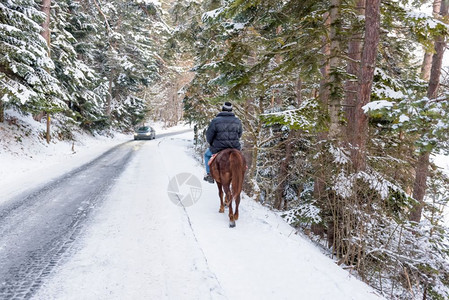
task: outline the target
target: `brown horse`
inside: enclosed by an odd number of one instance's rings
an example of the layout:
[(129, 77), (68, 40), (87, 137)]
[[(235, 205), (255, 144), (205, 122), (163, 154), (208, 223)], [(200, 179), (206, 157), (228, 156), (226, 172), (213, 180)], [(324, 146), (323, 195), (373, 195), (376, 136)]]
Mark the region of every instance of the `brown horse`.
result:
[[(215, 180), (218, 186), (220, 201), (220, 207), (219, 212), (224, 214), (224, 209), (225, 203), (229, 208), (229, 218), (230, 220), (229, 227), (235, 227), (235, 222), (238, 218), (239, 214), (238, 209), (240, 201), (240, 194), (242, 190), (244, 175), (246, 168), (246, 162), (244, 157), (240, 151), (236, 149), (226, 149), (219, 152), (213, 159), (210, 165), (210, 171), (211, 175)], [(235, 204), (235, 212), (233, 212), (232, 201), (234, 200)], [(226, 198), (224, 204), (223, 200), (223, 188)]]

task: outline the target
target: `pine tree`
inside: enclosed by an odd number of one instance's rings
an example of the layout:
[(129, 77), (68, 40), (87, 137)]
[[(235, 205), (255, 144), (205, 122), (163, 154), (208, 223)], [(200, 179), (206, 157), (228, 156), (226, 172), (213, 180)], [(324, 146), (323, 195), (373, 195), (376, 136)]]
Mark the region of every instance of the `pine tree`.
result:
[(108, 82), (108, 92), (105, 113), (110, 116), (117, 126), (128, 126), (134, 122), (128, 119), (121, 108), (130, 99), (130, 95), (136, 96), (146, 86), (160, 78), (158, 74), (163, 64), (163, 60), (158, 54), (158, 46), (165, 41), (164, 36), (168, 35), (168, 30), (165, 24), (161, 21), (160, 8), (155, 6), (153, 2), (128, 1), (124, 4), (120, 1), (97, 2), (98, 14), (104, 19), (106, 24), (102, 30), (103, 39), (97, 41), (95, 55), (96, 68), (102, 77), (106, 77)]
[(12, 0), (0, 4), (0, 50), (1, 54), (0, 59), (0, 101), (5, 105), (19, 107), (23, 110), (34, 113), (45, 111), (65, 106), (57, 98), (62, 94), (57, 81), (49, 72), (55, 67), (48, 55), (48, 48), (46, 42), (40, 34), (42, 29), (40, 25), (46, 17), (38, 9), (35, 1), (21, 1)]
[[(99, 76), (93, 68), (88, 66), (92, 61), (86, 58), (91, 50), (86, 42), (86, 36), (93, 33), (96, 25), (92, 24), (92, 18), (88, 16), (83, 12), (83, 8), (77, 2), (60, 0), (53, 5), (51, 19), (51, 32), (52, 36), (51, 43), (51, 57), (55, 64), (54, 75), (60, 80), (63, 93), (63, 100), (68, 106), (67, 114), (77, 122), (84, 128), (93, 128), (104, 119), (102, 95), (97, 93), (96, 89), (101, 82)], [(91, 37), (89, 42), (94, 42)]]
[[(410, 219), (412, 221), (419, 222), (421, 219), (422, 211), (424, 204), (424, 200), (427, 183), (428, 172), (429, 168), (431, 148), (420, 149), (418, 160), (416, 167), (416, 173), (413, 191), (413, 197), (418, 203), (413, 208), (411, 212)], [(446, 46), (446, 42), (443, 36), (438, 36), (435, 42), (435, 53), (433, 56), (428, 88), (427, 93), (427, 97), (429, 102), (437, 100), (438, 95), (438, 89), (440, 82), (442, 63), (444, 53)], [(440, 14), (443, 19), (448, 16), (449, 3), (446, 1), (442, 1), (440, 9)], [(426, 139), (427, 130), (422, 131), (422, 138)]]

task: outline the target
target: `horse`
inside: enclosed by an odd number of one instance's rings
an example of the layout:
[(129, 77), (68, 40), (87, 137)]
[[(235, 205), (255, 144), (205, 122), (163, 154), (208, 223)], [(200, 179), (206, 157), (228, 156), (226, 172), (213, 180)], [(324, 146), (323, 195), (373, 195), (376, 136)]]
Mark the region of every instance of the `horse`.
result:
[[(231, 148), (225, 149), (217, 153), (210, 163), (210, 173), (216, 182), (219, 191), (220, 203), (219, 213), (224, 213), (224, 209), (225, 205), (229, 206), (229, 226), (232, 228), (236, 226), (235, 221), (238, 220), (239, 214), (240, 194), (242, 190), (244, 175), (246, 168), (246, 160), (240, 151), (236, 149)], [(235, 201), (235, 212), (233, 212), (232, 201)], [(223, 202), (223, 189), (225, 194), (225, 202)]]

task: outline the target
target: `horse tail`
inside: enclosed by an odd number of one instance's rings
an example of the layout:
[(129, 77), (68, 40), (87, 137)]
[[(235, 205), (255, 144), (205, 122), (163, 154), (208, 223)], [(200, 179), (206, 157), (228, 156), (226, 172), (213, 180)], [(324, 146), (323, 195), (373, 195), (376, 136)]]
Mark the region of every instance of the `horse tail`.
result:
[(230, 164), (230, 168), (232, 179), (232, 198), (235, 199), (241, 193), (243, 185), (243, 179), (245, 171), (246, 165), (243, 157), (239, 150), (235, 151), (231, 151), (229, 159)]

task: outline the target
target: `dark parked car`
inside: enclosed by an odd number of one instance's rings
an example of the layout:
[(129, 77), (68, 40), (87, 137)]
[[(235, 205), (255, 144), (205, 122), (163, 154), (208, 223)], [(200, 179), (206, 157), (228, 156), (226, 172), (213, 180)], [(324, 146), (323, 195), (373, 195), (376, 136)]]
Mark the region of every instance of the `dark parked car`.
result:
[(155, 139), (156, 133), (155, 135), (155, 131), (152, 127), (148, 126), (142, 126), (135, 130), (134, 136), (134, 140), (147, 139)]

